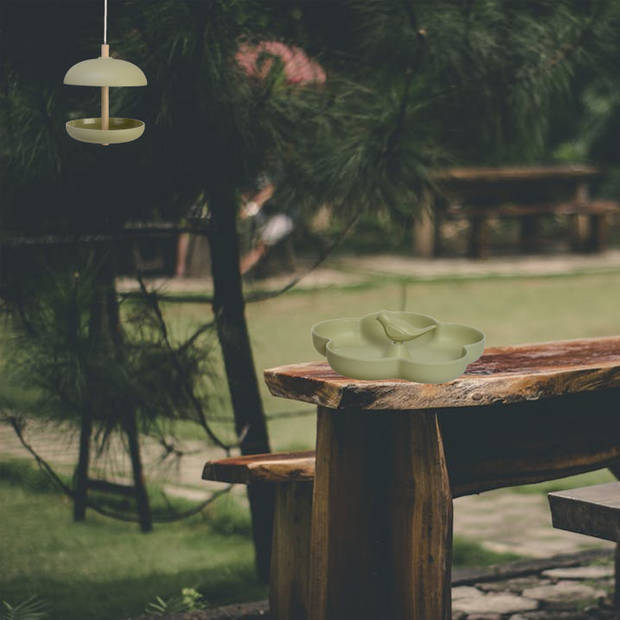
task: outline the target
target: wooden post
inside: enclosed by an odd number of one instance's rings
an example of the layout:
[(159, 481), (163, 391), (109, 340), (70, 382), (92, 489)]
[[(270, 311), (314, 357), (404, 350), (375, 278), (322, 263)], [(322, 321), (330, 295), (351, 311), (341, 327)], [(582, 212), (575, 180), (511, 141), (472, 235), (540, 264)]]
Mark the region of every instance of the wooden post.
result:
[(127, 435), (129, 453), (132, 466), (133, 477), (138, 516), (140, 521), (140, 527), (143, 532), (148, 532), (152, 530), (152, 519), (149, 501), (144, 478), (141, 459), (138, 432), (135, 414), (133, 411), (128, 411), (125, 423), (125, 431)]
[(470, 218), (469, 244), (468, 251), (468, 256), (471, 258), (485, 258), (488, 254), (488, 218), (483, 215), (475, 215)]
[(311, 620), (341, 620), (345, 618), (360, 620), (381, 620), (388, 618), (403, 620), (448, 620), (451, 616), (450, 584), (451, 568), (452, 500), (442, 442), (436, 414), (432, 412), (383, 411), (371, 413), (355, 409), (335, 410), (319, 407), (315, 486), (314, 491), (310, 561), (311, 571), (309, 595)]
[(607, 245), (607, 217), (605, 213), (597, 213), (589, 216), (589, 236), (587, 246), (587, 251), (593, 253), (601, 252), (605, 250)]
[[(614, 604), (617, 610), (620, 610), (620, 542), (617, 542), (615, 552), (615, 572), (614, 595)], [(620, 481), (620, 462), (616, 462), (608, 468), (615, 477)]]
[[(587, 241), (589, 225), (587, 215), (578, 212), (571, 215), (571, 245), (573, 250), (581, 252), (587, 249)], [(581, 181), (577, 183), (575, 194), (574, 201), (578, 208), (582, 208), (586, 207), (589, 201), (589, 190), (587, 182)]]
[(308, 620), (308, 591), (310, 536), (313, 486), (313, 482), (285, 482), (277, 484), (274, 515), (270, 585), (270, 609), (272, 620)]
[(535, 252), (540, 250), (540, 216), (533, 214), (521, 216), (520, 227), (520, 250), (524, 253)]
[(74, 499), (74, 521), (84, 521), (86, 514), (87, 497), (88, 489), (88, 474), (90, 455), (90, 442), (92, 431), (92, 419), (90, 411), (83, 411), (81, 418), (81, 423), (79, 445), (79, 452), (78, 461), (75, 472)]
[(421, 208), (418, 216), (414, 218), (413, 229), (413, 254), (418, 257), (431, 258), (435, 255), (435, 236), (434, 213), (434, 202), (430, 190), (425, 190), (422, 195), (421, 200)]

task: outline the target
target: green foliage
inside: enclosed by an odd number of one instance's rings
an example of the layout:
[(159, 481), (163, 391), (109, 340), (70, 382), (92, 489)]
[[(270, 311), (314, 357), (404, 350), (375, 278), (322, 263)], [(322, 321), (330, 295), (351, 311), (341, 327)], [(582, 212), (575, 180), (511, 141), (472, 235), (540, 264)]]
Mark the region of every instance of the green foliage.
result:
[[(112, 49), (141, 65), (150, 80), (147, 89), (124, 89), (112, 94), (113, 111), (146, 119), (148, 129), (140, 142), (106, 150), (71, 142), (63, 133), (65, 118), (97, 113), (96, 94), (61, 86), (60, 77), (73, 60), (95, 54), (100, 15), (94, 4), (79, 11), (59, 5), (36, 40), (46, 50), (45, 61), (16, 38), (30, 24), (29, 13), (40, 19), (40, 6), (7, 11), (0, 29), (9, 42), (1, 59), (5, 85), (0, 94), (0, 121), (9, 192), (2, 209), (3, 223), (26, 228), (69, 226), (73, 229), (117, 226), (131, 218), (178, 217), (202, 194), (208, 199), (226, 187), (244, 190), (264, 169), (284, 168), (278, 184), (283, 205), (302, 204), (311, 210), (326, 201), (345, 209), (415, 203), (429, 167), (448, 160), (479, 162), (523, 161), (543, 154), (552, 102), (570, 89), (575, 69), (593, 65), (614, 11), (612, 1), (579, 3), (569, 0), (528, 3), (491, 0), (403, 2), (399, 0), (344, 0), (327, 4), (303, 0), (287, 7), (279, 0), (263, 2), (216, 0), (127, 0), (111, 15)], [(289, 85), (283, 63), (273, 61), (265, 79), (247, 77), (235, 58), (241, 44), (275, 39), (304, 47), (321, 62), (329, 74), (325, 85)], [(35, 219), (26, 217), (24, 205), (40, 215)], [(53, 216), (42, 206), (54, 203)], [(101, 177), (112, 180), (105, 185), (96, 182)]]
[(123, 307), (122, 316), (109, 311), (115, 302), (115, 293), (110, 283), (102, 287), (101, 264), (94, 264), (89, 258), (78, 272), (67, 266), (48, 271), (46, 279), (35, 278), (29, 283), (25, 280), (17, 311), (13, 313), (12, 335), (4, 347), (9, 354), (4, 375), (9, 384), (30, 389), (30, 412), (56, 420), (78, 421), (88, 412), (99, 430), (97, 436), (102, 446), (115, 428), (121, 428), (128, 411), (137, 412), (145, 432), (172, 419), (196, 419), (193, 389), (209, 371), (209, 343), (205, 337), (177, 343), (174, 336), (162, 331), (160, 317), (148, 299), (138, 300)]
[(48, 616), (47, 610), (49, 605), (34, 595), (14, 605), (12, 605), (5, 601), (1, 601), (0, 612), (0, 620), (42, 620)]
[(164, 599), (159, 596), (156, 597), (154, 601), (150, 602), (145, 609), (146, 615), (160, 616), (204, 609), (208, 606), (201, 594), (193, 588), (182, 588), (180, 595), (174, 596)]

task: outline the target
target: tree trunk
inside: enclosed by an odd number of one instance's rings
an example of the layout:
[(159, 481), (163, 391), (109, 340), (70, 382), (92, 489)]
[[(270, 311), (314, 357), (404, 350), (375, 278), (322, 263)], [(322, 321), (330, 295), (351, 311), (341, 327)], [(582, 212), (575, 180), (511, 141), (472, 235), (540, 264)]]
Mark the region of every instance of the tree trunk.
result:
[[(209, 203), (212, 216), (209, 239), (214, 287), (214, 298), (213, 307), (234, 413), (236, 433), (241, 438), (241, 454), (256, 454), (270, 451), (267, 427), (257, 380), (245, 316), (245, 308), (239, 264), (239, 254), (236, 224), (237, 198), (233, 188), (211, 194)], [(274, 502), (272, 485), (252, 484), (247, 486), (251, 510), (257, 569), (261, 579), (268, 582)]]
[[(78, 462), (76, 467), (74, 481), (74, 521), (85, 521), (88, 489), (88, 475), (90, 455), (90, 442), (92, 433), (93, 409), (98, 405), (88, 397), (81, 418)], [(95, 288), (90, 306), (89, 327), (89, 339), (93, 350), (99, 354), (104, 348), (105, 344), (106, 316), (105, 312), (106, 298), (106, 273), (101, 271), (95, 275)], [(96, 247), (93, 251), (93, 259), (94, 265), (105, 258), (100, 248)], [(95, 393), (90, 388), (89, 394)]]
[(92, 419), (89, 411), (85, 411), (82, 416), (80, 433), (78, 462), (75, 472), (74, 501), (74, 521), (84, 521), (86, 514), (88, 479), (88, 473), (90, 453), (90, 441), (92, 430)]

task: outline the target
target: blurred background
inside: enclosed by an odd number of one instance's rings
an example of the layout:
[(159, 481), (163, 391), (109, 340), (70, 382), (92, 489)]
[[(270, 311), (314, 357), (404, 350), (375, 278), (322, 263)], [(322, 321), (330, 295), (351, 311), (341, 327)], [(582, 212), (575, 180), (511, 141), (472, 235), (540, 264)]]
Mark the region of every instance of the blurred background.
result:
[[(99, 89), (63, 85), (63, 75), (76, 62), (99, 55), (103, 26), (103, 0), (0, 0), (0, 295), (2, 302), (0, 409), (0, 540), (0, 600), (52, 618), (109, 619), (256, 599), (266, 596), (271, 498), (199, 480), (205, 460), (231, 454), (314, 448), (314, 408), (270, 396), (261, 378), (264, 368), (317, 359), (309, 332), (316, 321), (386, 309), (415, 311), (476, 326), (486, 332), (488, 346), (619, 334), (620, 322), (620, 169), (617, 146), (620, 127), (620, 6), (611, 0), (560, 0), (539, 2), (366, 0), (108, 0), (110, 55), (137, 63), (148, 77), (147, 87), (110, 89), (111, 116), (143, 119), (146, 133), (133, 143), (103, 146), (72, 141), (63, 127), (69, 119), (100, 116)], [(460, 499), (456, 504), (455, 563), (475, 565), (573, 550), (597, 543), (550, 530), (544, 496), (546, 490), (575, 486), (574, 479)], [(499, 516), (481, 532), (475, 516), (491, 509)], [(587, 481), (611, 480), (607, 471), (588, 474)], [(509, 512), (513, 493), (521, 496), (517, 513)]]

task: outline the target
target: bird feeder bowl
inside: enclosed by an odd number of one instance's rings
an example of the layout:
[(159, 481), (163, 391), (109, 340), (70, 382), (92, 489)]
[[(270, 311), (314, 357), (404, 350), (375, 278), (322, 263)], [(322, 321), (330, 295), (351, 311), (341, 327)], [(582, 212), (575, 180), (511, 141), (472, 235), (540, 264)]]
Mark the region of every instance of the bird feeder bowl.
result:
[(315, 349), (326, 357), (332, 369), (344, 376), (363, 380), (402, 379), (424, 383), (443, 383), (458, 378), (465, 370), (466, 366), (479, 358), (484, 351), (485, 335), (477, 329), (460, 324), (440, 322), (429, 316), (410, 312), (396, 312), (384, 310), (366, 315), (360, 318), (344, 318), (324, 321), (312, 326), (312, 336)]
[(80, 62), (70, 68), (64, 78), (64, 83), (68, 85), (88, 86), (101, 88), (101, 116), (96, 118), (88, 118), (72, 120), (66, 123), (67, 133), (73, 138), (79, 141), (104, 145), (129, 142), (138, 138), (143, 134), (145, 127), (144, 122), (136, 119), (109, 117), (109, 87), (145, 86), (147, 82), (146, 76), (139, 67), (129, 62), (109, 57), (109, 47), (106, 43), (101, 45), (101, 57)]

